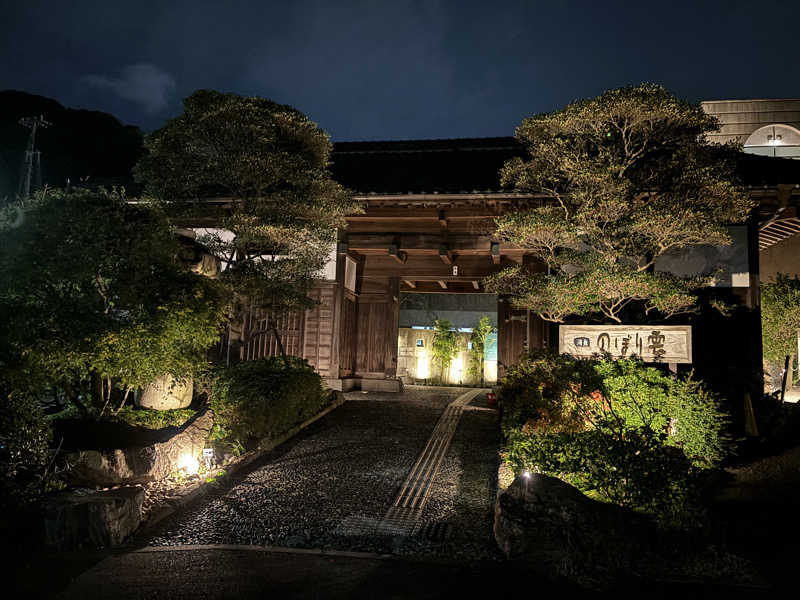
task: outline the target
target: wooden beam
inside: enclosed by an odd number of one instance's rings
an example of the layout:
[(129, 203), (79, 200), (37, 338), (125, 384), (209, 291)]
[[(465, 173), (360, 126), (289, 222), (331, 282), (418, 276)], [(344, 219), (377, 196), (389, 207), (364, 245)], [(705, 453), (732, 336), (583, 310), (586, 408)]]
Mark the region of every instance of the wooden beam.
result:
[[(380, 220), (413, 221), (427, 220), (440, 222), (443, 212), (438, 208), (406, 207), (389, 208), (368, 206), (364, 212), (356, 215), (350, 215), (345, 217), (348, 222)], [(448, 209), (447, 220), (460, 219), (493, 218), (498, 216), (503, 212), (487, 207), (464, 208), (458, 207)]]
[(473, 287), (475, 290), (479, 290), (480, 289), (480, 285), (478, 281), (474, 280), (472, 282)]
[(452, 251), (450, 251), (447, 245), (443, 244), (439, 246), (439, 256), (443, 263), (448, 265), (452, 264), (453, 260), (452, 255)]
[(438, 280), (438, 283), (442, 289), (447, 289), (448, 285), (446, 281), (442, 280)]
[(395, 245), (390, 245), (388, 248), (388, 254), (399, 263), (402, 264), (406, 262), (408, 255), (404, 252), (397, 249), (399, 248)]
[(404, 283), (408, 286), (413, 289), (416, 289), (417, 286), (415, 281), (410, 280), (403, 280), (403, 284)]
[(500, 244), (496, 242), (491, 243), (490, 251), (492, 258), (492, 262), (497, 265), (500, 264), (501, 258), (500, 248)]
[[(386, 249), (393, 245), (411, 255), (440, 255), (443, 248), (447, 250), (452, 254), (463, 255), (486, 255), (490, 253), (492, 240), (490, 236), (483, 234), (448, 234), (447, 241), (443, 242), (442, 236), (422, 233), (383, 232), (385, 233), (348, 233), (348, 251), (366, 255), (375, 254), (386, 254)], [(500, 250), (502, 254), (517, 253), (523, 254), (525, 250), (510, 244), (500, 243)]]
[[(441, 279), (448, 280), (452, 277), (452, 266), (443, 264), (438, 256), (419, 256), (408, 254), (406, 263), (400, 263), (385, 251), (382, 255), (357, 255), (365, 260), (364, 265), (363, 276), (376, 277), (383, 277), (396, 276), (402, 279), (413, 280), (418, 282), (427, 278), (434, 281)], [(503, 264), (495, 266), (485, 253), (483, 256), (458, 256), (459, 275), (453, 279), (467, 282), (473, 279), (481, 279), (503, 268)]]

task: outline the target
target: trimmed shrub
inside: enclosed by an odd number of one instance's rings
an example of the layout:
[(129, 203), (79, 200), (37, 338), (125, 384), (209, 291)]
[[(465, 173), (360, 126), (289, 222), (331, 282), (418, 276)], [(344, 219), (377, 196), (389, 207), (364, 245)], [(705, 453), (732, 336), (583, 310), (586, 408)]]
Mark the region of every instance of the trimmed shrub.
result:
[(289, 357), (288, 369), (282, 357), (269, 357), (258, 360), (242, 362), (222, 370), (217, 377), (210, 396), (210, 405), (215, 414), (215, 428), (213, 437), (234, 444), (245, 445), (255, 440), (278, 437), (297, 425), (318, 413), (327, 401), (321, 378), (305, 360), (295, 357)]
[(156, 430), (168, 427), (182, 427), (197, 411), (190, 408), (167, 410), (159, 410), (136, 408), (129, 406), (125, 406), (111, 418), (115, 420), (121, 421), (135, 427), (141, 427)]
[(594, 371), (591, 361), (580, 361), (548, 350), (532, 351), (523, 356), (517, 364), (509, 368), (499, 387), (499, 402), (502, 413), (501, 426), (506, 437), (515, 429), (527, 425), (529, 429), (551, 432), (578, 431), (585, 429), (585, 417), (580, 408), (580, 401), (601, 387), (601, 381)]
[(621, 428), (647, 427), (658, 433), (668, 433), (664, 444), (679, 447), (695, 467), (715, 467), (731, 452), (732, 439), (729, 433), (729, 419), (717, 398), (691, 377), (675, 378), (634, 358), (619, 360), (579, 360), (545, 350), (527, 354), (502, 380), (499, 392), (503, 432), (507, 437), (516, 427), (542, 433), (579, 432), (611, 419), (618, 421)]
[(683, 379), (670, 376), (656, 368), (647, 366), (639, 360), (631, 359), (617, 361), (605, 360), (595, 363), (595, 370), (602, 380), (602, 392), (614, 413), (614, 417), (622, 420), (625, 427), (646, 427), (656, 432), (669, 433), (664, 439), (666, 445), (679, 447), (690, 461), (697, 467), (708, 468), (716, 466), (731, 453), (733, 441), (729, 433), (729, 416), (722, 408), (718, 399), (690, 376)]
[(528, 354), (502, 381), (500, 391), (503, 429), (507, 439), (506, 460), (517, 473), (523, 470), (538, 471), (564, 479), (590, 496), (653, 514), (664, 524), (686, 526), (699, 524), (703, 511), (700, 493), (703, 470), (718, 465), (731, 451), (732, 441), (728, 433), (728, 419), (717, 400), (695, 380), (674, 378), (635, 359), (617, 360), (579, 360), (545, 351)]
[(701, 470), (692, 465), (680, 449), (665, 444), (666, 434), (658, 433), (647, 427), (635, 427), (621, 430), (604, 423), (595, 428), (577, 433), (532, 434), (521, 430), (514, 430), (508, 440), (506, 462), (517, 472), (526, 470), (540, 472), (563, 479), (594, 499), (613, 503), (653, 515), (665, 526), (689, 527), (701, 525), (704, 511), (701, 495)]

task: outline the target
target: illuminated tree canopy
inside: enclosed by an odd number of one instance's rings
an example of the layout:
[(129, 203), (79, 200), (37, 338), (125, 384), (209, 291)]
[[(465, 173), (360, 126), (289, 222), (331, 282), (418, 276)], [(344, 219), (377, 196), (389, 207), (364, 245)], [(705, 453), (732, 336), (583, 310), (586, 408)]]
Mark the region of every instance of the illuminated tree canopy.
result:
[(211, 233), (200, 239), (227, 265), (221, 279), (238, 293), (278, 311), (308, 306), (307, 293), (316, 275), (323, 266), (336, 239), (336, 228), (344, 225), (343, 215), (358, 211), (348, 192), (331, 178), (328, 167), (332, 145), (327, 134), (296, 109), (261, 98), (201, 90), (186, 98), (184, 113), (147, 137), (146, 146), (149, 152), (137, 165), (135, 172), (150, 194), (164, 202), (173, 213), (209, 210), (208, 198), (226, 199), (215, 226), (233, 233), (233, 237)]
[(488, 285), (494, 291), (512, 294), (516, 306), (531, 309), (547, 320), (561, 322), (570, 315), (596, 316), (620, 323), (622, 310), (636, 302), (649, 314), (665, 317), (692, 311), (697, 303), (692, 291), (708, 279), (685, 280), (653, 271), (656, 259), (667, 252), (697, 245), (724, 245), (732, 243), (726, 225), (745, 221), (753, 204), (733, 173), (737, 147), (708, 144), (703, 134), (716, 130), (719, 124), (699, 107), (677, 99), (660, 86), (646, 84), (609, 91), (594, 99), (575, 102), (560, 111), (527, 118), (515, 133), (527, 148), (530, 158), (509, 160), (500, 172), (503, 185), (536, 196), (496, 220), (500, 238), (528, 249), (547, 266), (546, 272), (534, 273), (520, 267), (508, 269), (490, 278)]

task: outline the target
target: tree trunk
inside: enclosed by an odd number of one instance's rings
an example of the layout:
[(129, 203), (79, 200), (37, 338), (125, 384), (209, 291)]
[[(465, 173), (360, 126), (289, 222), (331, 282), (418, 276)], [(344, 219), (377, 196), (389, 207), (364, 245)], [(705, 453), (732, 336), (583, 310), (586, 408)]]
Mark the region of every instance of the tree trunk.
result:
[(270, 328), (275, 336), (278, 347), (286, 367), (289, 370), (290, 366), (286, 352), (282, 342), (282, 340), (275, 324), (271, 322)]

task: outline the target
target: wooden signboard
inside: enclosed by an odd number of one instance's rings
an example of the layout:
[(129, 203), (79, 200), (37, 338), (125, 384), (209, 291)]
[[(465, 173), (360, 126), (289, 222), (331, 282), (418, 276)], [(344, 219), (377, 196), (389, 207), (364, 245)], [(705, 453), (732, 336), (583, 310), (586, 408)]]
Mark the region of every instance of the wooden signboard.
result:
[(655, 325), (650, 326), (616, 325), (559, 325), (559, 353), (568, 354), (579, 358), (608, 353), (614, 359), (628, 357), (635, 355), (646, 362), (655, 362), (675, 364), (679, 363), (688, 364), (692, 362), (692, 349), (691, 326), (677, 326)]

